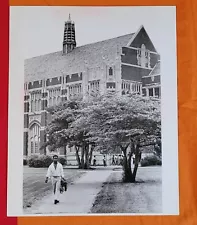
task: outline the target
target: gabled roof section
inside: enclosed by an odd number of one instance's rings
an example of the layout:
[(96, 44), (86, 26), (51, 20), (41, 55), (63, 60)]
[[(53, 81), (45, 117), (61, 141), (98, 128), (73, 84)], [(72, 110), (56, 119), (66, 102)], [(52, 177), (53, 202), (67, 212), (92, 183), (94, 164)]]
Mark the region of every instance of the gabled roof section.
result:
[(151, 76), (160, 75), (160, 61), (158, 61), (155, 65), (154, 67), (148, 76)]
[(135, 34), (133, 33), (125, 35), (118, 37), (82, 46), (77, 47), (71, 52), (67, 54), (63, 55), (61, 51), (48, 54), (40, 56), (25, 60), (25, 82), (33, 81), (67, 75), (85, 71), (87, 67), (92, 68), (101, 67), (104, 63), (113, 65), (117, 60), (121, 53), (122, 47), (126, 46), (133, 36)]
[(145, 45), (149, 50), (154, 52), (157, 53), (158, 53), (150, 38), (143, 25), (142, 24), (136, 33), (135, 33), (127, 45), (127, 47), (135, 47), (140, 48), (142, 44), (146, 44)]

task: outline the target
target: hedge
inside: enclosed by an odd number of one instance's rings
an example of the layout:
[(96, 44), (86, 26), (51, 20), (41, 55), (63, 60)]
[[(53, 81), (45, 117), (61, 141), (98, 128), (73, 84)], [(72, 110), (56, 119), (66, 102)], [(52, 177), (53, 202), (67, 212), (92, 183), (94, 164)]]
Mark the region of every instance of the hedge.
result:
[[(40, 168), (45, 168), (50, 166), (50, 165), (53, 161), (52, 157), (47, 155), (33, 155), (29, 157), (28, 162), (29, 167)], [(65, 165), (66, 161), (67, 160), (63, 157), (59, 157), (59, 162), (63, 165)]]
[(27, 165), (28, 161), (27, 163), (27, 159), (23, 159), (23, 165)]
[(154, 166), (158, 165), (161, 166), (162, 165), (162, 161), (161, 160), (158, 156), (154, 155), (152, 156), (148, 156), (141, 160), (141, 166), (143, 167), (150, 166)]

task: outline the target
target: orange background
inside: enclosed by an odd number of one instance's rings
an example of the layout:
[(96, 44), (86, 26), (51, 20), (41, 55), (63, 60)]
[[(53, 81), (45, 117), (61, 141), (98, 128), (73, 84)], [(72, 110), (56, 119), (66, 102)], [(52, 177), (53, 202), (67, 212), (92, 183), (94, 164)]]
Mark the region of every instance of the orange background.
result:
[(96, 1), (84, 0), (67, 1), (61, 0), (10, 0), (10, 6), (22, 5), (26, 6), (35, 5), (45, 6), (62, 5), (154, 5), (177, 6), (177, 43), (178, 65), (178, 99), (179, 151), (179, 172), (180, 194), (180, 216), (112, 216), (64, 217), (22, 217), (18, 218), (18, 225), (66, 225), (64, 224), (73, 225), (120, 225), (124, 224), (141, 225), (197, 225), (197, 178), (196, 174), (197, 170), (197, 92), (197, 42), (194, 41), (197, 40), (197, 0), (131, 0), (100, 0)]

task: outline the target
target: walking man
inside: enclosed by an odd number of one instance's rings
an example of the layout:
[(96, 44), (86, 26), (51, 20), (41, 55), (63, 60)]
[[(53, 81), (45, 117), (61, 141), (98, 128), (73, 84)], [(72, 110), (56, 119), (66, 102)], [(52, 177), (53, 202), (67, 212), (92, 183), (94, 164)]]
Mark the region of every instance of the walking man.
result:
[(105, 154), (103, 158), (103, 164), (105, 168), (106, 166), (106, 161)]
[(94, 156), (93, 162), (93, 166), (96, 166), (96, 156)]
[(52, 162), (48, 169), (45, 182), (46, 184), (48, 181), (48, 179), (51, 179), (52, 183), (53, 191), (54, 200), (54, 204), (60, 203), (59, 202), (60, 188), (61, 182), (61, 178), (65, 178), (64, 177), (63, 167), (62, 164), (58, 162), (58, 155), (54, 155), (53, 158), (53, 164)]
[(112, 165), (115, 165), (115, 158), (113, 154), (112, 159)]

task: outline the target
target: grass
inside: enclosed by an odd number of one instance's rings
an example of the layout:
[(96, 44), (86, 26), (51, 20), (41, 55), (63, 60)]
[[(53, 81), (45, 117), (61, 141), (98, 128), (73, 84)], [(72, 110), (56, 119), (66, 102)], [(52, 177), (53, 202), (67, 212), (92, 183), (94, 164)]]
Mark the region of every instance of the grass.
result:
[(102, 189), (97, 196), (91, 210), (91, 213), (162, 213), (162, 196), (161, 173), (161, 167), (153, 167), (149, 168), (139, 168), (137, 176), (137, 183), (122, 183), (122, 171), (115, 171), (111, 174), (106, 183), (104, 183)]
[[(46, 185), (45, 180), (47, 169), (43, 168), (32, 168), (24, 167), (23, 180), (23, 208), (31, 207), (36, 201), (41, 199), (51, 192), (51, 184), (50, 180)], [(64, 169), (64, 174), (68, 184), (73, 182), (78, 178), (82, 176), (85, 172), (85, 171), (69, 169)]]

